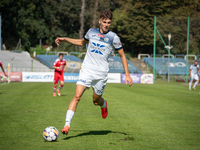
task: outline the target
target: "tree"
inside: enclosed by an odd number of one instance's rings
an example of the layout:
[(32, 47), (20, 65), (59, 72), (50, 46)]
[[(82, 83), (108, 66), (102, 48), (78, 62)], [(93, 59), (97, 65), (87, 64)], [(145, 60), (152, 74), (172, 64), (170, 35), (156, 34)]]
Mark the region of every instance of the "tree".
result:
[[(25, 49), (28, 50), (30, 46), (35, 46), (39, 43), (39, 39), (42, 39), (42, 44), (52, 44), (57, 36), (76, 35), (79, 27), (79, 18), (75, 15), (79, 13), (80, 7), (72, 7), (78, 5), (79, 5), (79, 0), (59, 1), (61, 0), (37, 0), (33, 1), (27, 0), (20, 0), (18, 1), (5, 1), (1, 6), (0, 12), (2, 13), (2, 37), (7, 41), (6, 46), (11, 49), (16, 46), (17, 43), (13, 45), (9, 43), (14, 43), (9, 41), (13, 41), (14, 38), (17, 42), (19, 38), (23, 39), (22, 40), (22, 44)], [(70, 12), (66, 11), (70, 8)]]
[[(81, 0), (82, 2), (81, 10), (80, 17), (80, 26), (79, 35), (79, 39), (82, 39), (83, 38), (84, 30), (84, 21), (85, 7), (85, 0)], [(82, 47), (79, 47), (80, 50), (82, 50)]]
[[(114, 11), (114, 18), (113, 25), (110, 27), (121, 36), (122, 40), (125, 45), (124, 47), (130, 51), (132, 46), (134, 47), (135, 54), (142, 53), (152, 53), (153, 39), (154, 16), (157, 16), (157, 18), (173, 18), (176, 10), (183, 9), (187, 15), (192, 9), (184, 9), (189, 7), (193, 8), (193, 0), (189, 1), (185, 0), (186, 1), (177, 1), (179, 0), (171, 1), (166, 1), (154, 0), (150, 1), (142, 0), (119, 0), (120, 7)], [(167, 20), (160, 24), (164, 27), (159, 30), (166, 39), (170, 29), (166, 24)], [(171, 24), (171, 29), (179, 35), (179, 39), (183, 41), (186, 36), (184, 38), (179, 31), (184, 28), (180, 26), (175, 26), (178, 28), (173, 28)], [(168, 25), (171, 21), (178, 25), (178, 23), (181, 19), (184, 20), (183, 16), (179, 15), (179, 18), (169, 19)], [(163, 48), (163, 44), (157, 45), (158, 49), (157, 53), (162, 52)], [(157, 36), (157, 41), (160, 38)], [(179, 42), (181, 46), (183, 44)], [(177, 48), (181, 50), (181, 47)], [(176, 41), (178, 40), (177, 37)]]

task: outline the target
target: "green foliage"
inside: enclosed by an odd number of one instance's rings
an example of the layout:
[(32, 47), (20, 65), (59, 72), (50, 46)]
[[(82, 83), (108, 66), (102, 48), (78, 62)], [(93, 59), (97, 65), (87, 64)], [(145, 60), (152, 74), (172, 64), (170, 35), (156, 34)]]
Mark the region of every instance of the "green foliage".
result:
[(35, 48), (30, 48), (29, 50), (30, 54), (33, 54), (34, 51), (36, 51), (36, 54), (45, 54), (46, 52), (45, 48), (44, 50), (42, 46), (38, 45), (37, 44)]
[[(183, 1), (176, 0), (172, 1), (168, 1), (154, 0), (150, 1), (142, 0), (99, 0), (92, 1), (86, 0), (84, 28), (85, 33), (92, 27), (98, 27), (98, 18), (100, 11), (106, 8), (113, 11), (114, 17), (111, 27), (111, 30), (117, 33), (121, 39), (124, 48), (126, 52), (131, 53), (131, 49), (135, 49), (133, 53), (135, 57), (139, 53), (152, 53), (153, 45), (153, 38), (154, 16), (157, 16), (157, 26), (166, 43), (167, 41), (167, 35), (170, 31), (172, 34), (172, 44), (174, 47), (171, 52), (174, 54), (180, 53), (185, 54), (186, 50), (187, 21), (187, 17), (191, 16), (190, 27), (190, 43), (189, 50), (195, 50), (191, 52), (199, 55), (200, 43), (200, 1), (183, 0)], [(79, 34), (80, 24), (81, 0), (37, 0), (33, 1), (29, 0), (20, 0), (16, 1), (12, 0), (0, 0), (0, 11), (2, 18), (2, 33), (3, 43), (6, 45), (7, 49), (12, 49), (16, 47), (19, 38), (21, 38), (23, 47), (26, 51), (40, 43), (39, 40), (42, 39), (42, 45), (51, 45), (56, 48), (54, 41), (57, 37), (63, 36), (73, 38), (78, 38)], [(163, 44), (157, 35), (157, 53), (164, 54), (167, 49), (163, 48)], [(76, 51), (75, 47), (68, 44), (64, 44), (59, 47), (59, 51)], [(98, 1), (97, 9), (94, 9), (96, 1)]]
[[(157, 16), (157, 26), (161, 34), (166, 42), (168, 43), (167, 34), (171, 32), (172, 33), (172, 37), (174, 48), (172, 51), (173, 54), (181, 53), (185, 54), (186, 50), (187, 34), (187, 17), (190, 16), (194, 18), (191, 21), (190, 44), (190, 48), (195, 49), (200, 49), (199, 40), (199, 36), (198, 32), (200, 31), (200, 23), (199, 25), (200, 19), (200, 2), (190, 1), (158, 1), (152, 0), (154, 1), (128, 0), (119, 0), (120, 8), (114, 11), (114, 20), (111, 28), (121, 36), (126, 46), (124, 46), (129, 48), (134, 44), (134, 53), (138, 54), (139, 53), (147, 53), (151, 54), (153, 47), (153, 36), (154, 20), (154, 16)], [(162, 54), (166, 53), (166, 49), (164, 48), (163, 44), (157, 34), (157, 52)]]

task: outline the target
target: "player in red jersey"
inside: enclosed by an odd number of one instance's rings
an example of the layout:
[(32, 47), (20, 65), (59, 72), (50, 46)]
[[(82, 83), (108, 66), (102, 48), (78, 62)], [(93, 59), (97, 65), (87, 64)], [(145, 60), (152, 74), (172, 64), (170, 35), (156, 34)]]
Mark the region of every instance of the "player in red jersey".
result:
[(6, 74), (1, 61), (0, 62), (0, 66), (4, 74), (5, 75), (1, 74), (0, 75), (0, 82), (8, 82), (8, 80), (7, 76), (8, 78), (7, 74)]
[(66, 62), (64, 58), (63, 60), (63, 54), (61, 53), (59, 53), (59, 58), (55, 60), (54, 65), (53, 63), (53, 67), (55, 70), (54, 79), (53, 84), (54, 82), (53, 91), (53, 96), (56, 96), (56, 87), (57, 89), (58, 79), (60, 82), (60, 84), (58, 89), (57, 90), (58, 95), (61, 96), (60, 90), (61, 90), (64, 85), (64, 77), (63, 72), (67, 71), (66, 70)]
[(1, 61), (0, 62), (0, 66), (6, 77), (7, 77), (7, 74), (6, 74)]

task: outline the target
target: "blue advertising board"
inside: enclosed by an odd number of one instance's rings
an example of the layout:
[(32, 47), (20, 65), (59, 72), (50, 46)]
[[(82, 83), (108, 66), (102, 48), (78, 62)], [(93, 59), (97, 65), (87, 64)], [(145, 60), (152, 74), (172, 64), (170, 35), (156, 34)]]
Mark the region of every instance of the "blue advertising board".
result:
[(67, 82), (77, 82), (79, 75), (79, 73), (64, 73), (64, 81)]

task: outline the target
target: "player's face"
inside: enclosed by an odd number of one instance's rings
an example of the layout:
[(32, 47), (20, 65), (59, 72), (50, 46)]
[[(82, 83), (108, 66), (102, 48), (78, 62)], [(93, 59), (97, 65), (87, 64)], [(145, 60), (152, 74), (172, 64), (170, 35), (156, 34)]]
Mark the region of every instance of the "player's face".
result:
[(109, 28), (111, 24), (111, 20), (106, 18), (105, 19), (101, 18), (100, 20), (99, 18), (100, 30), (100, 31), (104, 33), (108, 32)]
[(59, 59), (62, 60), (63, 58), (62, 54), (61, 56), (60, 54)]
[(198, 64), (198, 62), (193, 63), (195, 64), (196, 67)]

